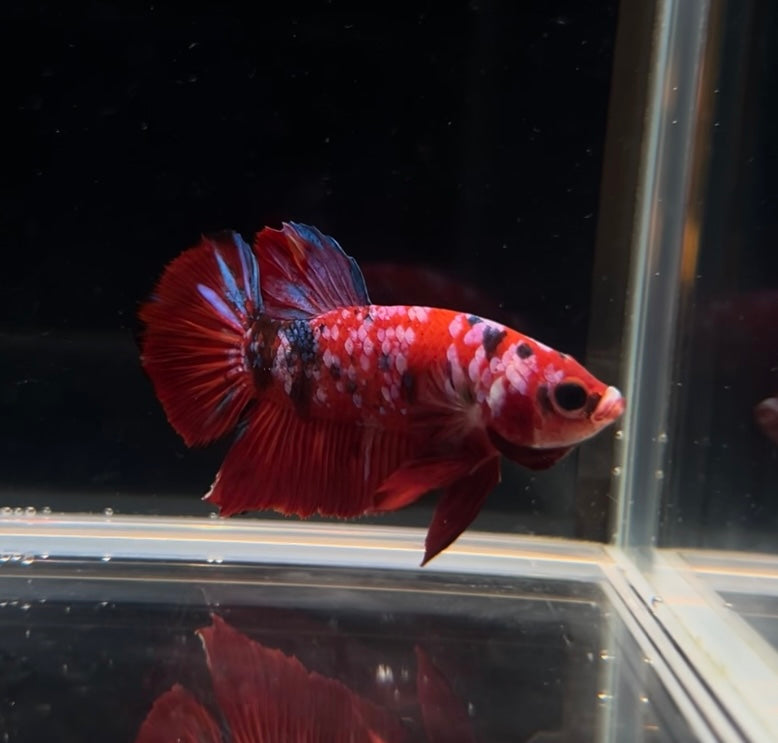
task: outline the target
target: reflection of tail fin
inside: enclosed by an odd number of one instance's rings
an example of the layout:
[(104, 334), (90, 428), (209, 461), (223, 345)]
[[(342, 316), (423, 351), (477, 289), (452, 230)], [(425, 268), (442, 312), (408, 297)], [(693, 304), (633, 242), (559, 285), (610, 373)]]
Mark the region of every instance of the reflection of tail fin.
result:
[(221, 233), (184, 252), (168, 266), (149, 301), (140, 309), (140, 318), (145, 325), (142, 343), (142, 363), (152, 382), (169, 420), (188, 445), (209, 443), (233, 429), (241, 413), (252, 397), (253, 381), (246, 357), (250, 328), (262, 309), (258, 265), (250, 248), (237, 233)]
[[(407, 739), (404, 727), (395, 715), (362, 698), (337, 681), (307, 670), (297, 659), (253, 641), (233, 628), (217, 616), (213, 616), (213, 624), (198, 631), (204, 647), (220, 715), (236, 742), (299, 743), (316, 740), (338, 743), (401, 743)], [(173, 739), (187, 743), (216, 743), (223, 741), (218, 726), (208, 710), (180, 686), (176, 685), (157, 700), (141, 728), (135, 743), (167, 743)]]

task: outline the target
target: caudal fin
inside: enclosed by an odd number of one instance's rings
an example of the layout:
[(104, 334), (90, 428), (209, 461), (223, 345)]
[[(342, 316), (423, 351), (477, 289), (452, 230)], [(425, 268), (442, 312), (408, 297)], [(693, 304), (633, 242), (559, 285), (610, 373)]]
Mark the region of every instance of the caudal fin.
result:
[(205, 444), (218, 438), (234, 428), (242, 412), (252, 397), (253, 381), (247, 358), (250, 328), (262, 309), (258, 264), (250, 248), (237, 233), (228, 232), (204, 238), (198, 245), (186, 251), (168, 265), (149, 301), (142, 306), (139, 315), (145, 326), (142, 339), (142, 364), (149, 376), (170, 423), (189, 445)]

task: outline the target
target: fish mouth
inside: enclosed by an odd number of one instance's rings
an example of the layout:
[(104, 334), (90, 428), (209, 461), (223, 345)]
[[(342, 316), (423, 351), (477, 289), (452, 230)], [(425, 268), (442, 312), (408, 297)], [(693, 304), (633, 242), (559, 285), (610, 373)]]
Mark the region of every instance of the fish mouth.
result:
[(611, 422), (621, 416), (625, 408), (625, 401), (619, 390), (616, 387), (610, 386), (604, 392), (591, 416), (591, 420), (595, 423)]

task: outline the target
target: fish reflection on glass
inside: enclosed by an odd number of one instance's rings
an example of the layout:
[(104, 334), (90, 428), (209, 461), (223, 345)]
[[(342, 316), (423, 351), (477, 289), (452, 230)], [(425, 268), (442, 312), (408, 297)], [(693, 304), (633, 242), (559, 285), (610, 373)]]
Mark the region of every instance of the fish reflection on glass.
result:
[(402, 508), (433, 489), (443, 490), (427, 534), (424, 563), (446, 548), (469, 525), (500, 478), (500, 454), (531, 469), (545, 469), (621, 415), (625, 404), (618, 390), (599, 381), (572, 358), (500, 324), (463, 312), (419, 306), (371, 305), (359, 267), (334, 240), (311, 227), (293, 223), (258, 232), (252, 249), (233, 231), (206, 238), (171, 262), (139, 316), (145, 324), (141, 359), (171, 424), (189, 445), (206, 444), (234, 430), (236, 437), (206, 498), (225, 516), (251, 510), (271, 509), (304, 517), (317, 514), (346, 518)]
[(757, 425), (765, 436), (766, 436), (774, 443), (778, 445), (778, 396), (775, 396), (766, 398), (757, 404), (754, 409), (754, 417)]
[(362, 698), (337, 681), (307, 670), (297, 659), (254, 642), (233, 628), (217, 616), (213, 616), (212, 625), (198, 631), (205, 650), (216, 703), (223, 719), (216, 719), (206, 707), (178, 683), (157, 699), (137, 734), (136, 743), (298, 743), (312, 741), (330, 741), (334, 743), (399, 743), (406, 740), (406, 733), (399, 719), (391, 713)]
[(475, 743), (475, 738), (470, 718), (464, 702), (455, 694), (446, 678), (424, 649), (418, 646), (415, 649), (417, 668), (417, 696), (424, 727), (429, 743)]

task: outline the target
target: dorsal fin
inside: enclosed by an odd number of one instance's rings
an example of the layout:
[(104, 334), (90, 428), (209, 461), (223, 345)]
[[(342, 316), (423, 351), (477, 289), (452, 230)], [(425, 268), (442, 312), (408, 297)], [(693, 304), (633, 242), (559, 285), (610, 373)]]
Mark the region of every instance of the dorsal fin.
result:
[(261, 287), (266, 315), (279, 319), (305, 319), (344, 306), (363, 306), (370, 303), (362, 274), (355, 260), (346, 254), (337, 242), (313, 227), (295, 223), (283, 223), (281, 231), (266, 227), (257, 234), (254, 243), (254, 251), (260, 267)]

